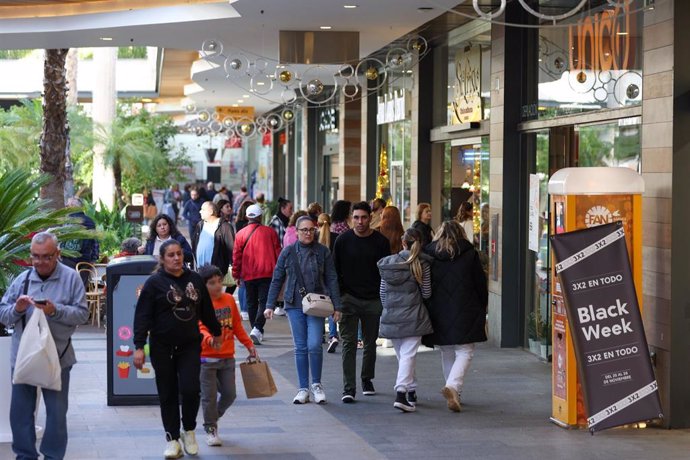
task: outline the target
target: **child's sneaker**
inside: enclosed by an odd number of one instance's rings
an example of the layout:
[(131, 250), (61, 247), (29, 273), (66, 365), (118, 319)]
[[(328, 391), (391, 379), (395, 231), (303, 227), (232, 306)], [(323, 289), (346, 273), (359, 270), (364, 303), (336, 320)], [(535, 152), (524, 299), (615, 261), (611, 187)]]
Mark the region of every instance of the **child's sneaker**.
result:
[(218, 435), (217, 427), (211, 426), (205, 428), (206, 434), (206, 444), (209, 446), (222, 446), (222, 441)]

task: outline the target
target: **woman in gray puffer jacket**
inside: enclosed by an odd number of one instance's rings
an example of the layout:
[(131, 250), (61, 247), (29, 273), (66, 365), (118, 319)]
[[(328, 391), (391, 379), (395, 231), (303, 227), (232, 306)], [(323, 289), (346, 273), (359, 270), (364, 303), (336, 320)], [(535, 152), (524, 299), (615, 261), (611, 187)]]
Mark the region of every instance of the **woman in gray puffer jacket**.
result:
[(422, 235), (417, 229), (409, 228), (403, 236), (403, 250), (396, 254), (383, 258), (377, 263), (381, 276), (380, 295), (383, 307), (379, 333), (380, 337), (391, 339), (399, 364), (395, 387), (396, 395), (394, 407), (405, 412), (415, 412), (416, 396), (416, 386), (415, 367), (416, 355), (423, 336), (433, 332), (429, 315), (423, 301), (431, 296), (431, 281), (430, 258), (421, 252), (422, 246)]

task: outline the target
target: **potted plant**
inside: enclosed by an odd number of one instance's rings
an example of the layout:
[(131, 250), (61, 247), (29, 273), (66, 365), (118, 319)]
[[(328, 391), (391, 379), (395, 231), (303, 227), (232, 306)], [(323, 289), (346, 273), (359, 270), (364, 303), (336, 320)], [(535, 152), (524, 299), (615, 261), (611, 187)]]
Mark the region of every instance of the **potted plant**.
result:
[(541, 323), (541, 340), (540, 347), (541, 357), (546, 360), (548, 360), (551, 353), (552, 333), (551, 325), (550, 321), (546, 320)]
[(535, 312), (534, 311), (529, 314), (529, 319), (527, 327), (529, 348), (530, 352), (535, 354), (539, 354), (539, 344), (540, 342), (538, 328), (538, 320)]

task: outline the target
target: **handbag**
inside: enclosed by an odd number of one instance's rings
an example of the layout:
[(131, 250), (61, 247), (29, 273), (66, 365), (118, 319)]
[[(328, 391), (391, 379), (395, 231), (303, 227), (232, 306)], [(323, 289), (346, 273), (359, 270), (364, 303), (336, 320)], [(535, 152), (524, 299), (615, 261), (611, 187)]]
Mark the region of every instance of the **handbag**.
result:
[(228, 287), (235, 287), (237, 284), (232, 274), (232, 265), (229, 265), (228, 270), (224, 277), (223, 276), (222, 285)]
[(61, 368), (56, 346), (49, 328), (45, 314), (41, 309), (35, 308), (31, 317), (24, 327), (17, 354), (13, 378), (13, 384), (25, 384), (61, 392)]
[(294, 262), (295, 268), (300, 285), (299, 292), (302, 297), (302, 312), (307, 315), (326, 318), (334, 314), (334, 307), (331, 298), (325, 294), (313, 293), (307, 293), (304, 280), (298, 260), (296, 245), (297, 243), (292, 245), (294, 257)]
[(245, 362), (240, 363), (240, 370), (246, 394), (248, 399), (266, 397), (270, 397), (277, 393), (277, 389), (267, 362), (254, 358), (248, 357)]

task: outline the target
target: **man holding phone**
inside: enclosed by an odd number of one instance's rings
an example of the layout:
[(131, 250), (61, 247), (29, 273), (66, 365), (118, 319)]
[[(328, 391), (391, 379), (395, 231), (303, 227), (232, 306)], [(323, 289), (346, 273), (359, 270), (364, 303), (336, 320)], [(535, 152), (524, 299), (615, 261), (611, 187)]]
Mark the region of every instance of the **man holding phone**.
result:
[[(67, 442), (67, 412), (70, 370), (77, 360), (71, 342), (71, 337), (77, 326), (86, 322), (89, 314), (85, 297), (84, 286), (77, 272), (59, 262), (60, 251), (57, 238), (53, 233), (41, 232), (33, 236), (30, 248), (32, 268), (23, 272), (15, 278), (0, 302), (0, 322), (14, 325), (11, 352), (11, 365), (13, 374), (19, 345), (26, 323), (37, 308), (44, 311), (59, 357), (62, 370), (62, 391), (42, 389), (46, 410), (46, 427), (39, 451), (47, 458), (61, 459), (65, 457)], [(13, 437), (12, 449), (18, 458), (37, 459), (35, 424), (34, 415), (36, 407), (37, 386), (13, 383), (10, 410), (10, 421)]]

